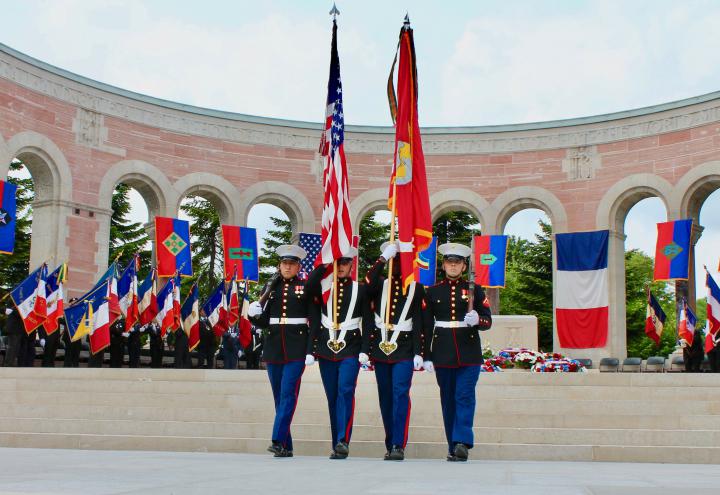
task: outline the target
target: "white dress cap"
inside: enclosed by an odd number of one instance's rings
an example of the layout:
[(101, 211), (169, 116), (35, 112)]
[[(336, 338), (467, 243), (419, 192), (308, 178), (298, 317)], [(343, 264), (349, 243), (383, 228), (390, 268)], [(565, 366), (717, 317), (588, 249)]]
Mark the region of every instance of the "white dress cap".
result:
[(445, 258), (452, 257), (459, 258), (463, 259), (469, 257), (472, 253), (471, 249), (467, 246), (457, 243), (446, 243), (439, 246), (438, 249), (439, 253)]
[(298, 245), (281, 245), (276, 248), (276, 252), (280, 258), (281, 261), (287, 259), (297, 261), (304, 259), (307, 255), (306, 251)]

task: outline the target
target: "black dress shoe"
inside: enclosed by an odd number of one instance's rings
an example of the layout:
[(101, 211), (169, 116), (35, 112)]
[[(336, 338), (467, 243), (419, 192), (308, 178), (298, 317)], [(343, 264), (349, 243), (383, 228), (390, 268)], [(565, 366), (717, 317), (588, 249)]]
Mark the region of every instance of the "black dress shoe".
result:
[(389, 456), (389, 460), (398, 461), (400, 461), (404, 460), (404, 449), (400, 447), (394, 446), (391, 451)]
[(390, 460), (390, 456), (391, 452), (389, 449), (384, 455), (383, 460), (387, 461)]
[(347, 456), (349, 453), (349, 447), (348, 443), (344, 442), (338, 442), (334, 450), (337, 453), (341, 455)]
[(280, 453), (283, 449), (282, 445), (281, 444), (277, 442), (273, 442), (267, 449), (267, 451), (276, 455)]
[(347, 458), (347, 454), (342, 454), (336, 451), (333, 451), (329, 457), (329, 459), (334, 460), (341, 459), (345, 459)]
[(468, 448), (465, 444), (461, 443), (457, 443), (454, 449), (454, 455), (458, 461), (462, 462), (467, 461), (469, 453)]
[(278, 453), (274, 454), (274, 457), (283, 458), (289, 458), (293, 457), (293, 452), (292, 450), (288, 450), (284, 448), (281, 448), (281, 449)]
[(453, 454), (448, 454), (446, 458), (447, 461), (450, 462), (458, 462), (458, 458)]

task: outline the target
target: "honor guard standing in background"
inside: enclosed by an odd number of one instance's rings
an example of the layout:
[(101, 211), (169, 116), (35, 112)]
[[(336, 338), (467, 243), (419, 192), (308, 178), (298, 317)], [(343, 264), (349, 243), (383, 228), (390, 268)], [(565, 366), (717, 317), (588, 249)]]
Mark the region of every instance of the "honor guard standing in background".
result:
[(446, 277), (443, 281), (427, 289), (424, 329), (431, 332), (425, 339), (427, 361), (424, 366), (427, 371), (435, 371), (440, 390), (442, 413), (449, 452), (447, 461), (467, 461), (468, 451), (474, 446), (473, 423), (476, 401), (476, 386), (483, 360), (481, 341), (478, 330), (488, 330), (492, 325), (490, 303), (481, 287), (472, 285), (461, 277), (467, 266), (466, 260), (472, 253), (469, 247), (454, 242), (439, 246), (438, 250), (443, 256), (443, 267)]
[(267, 365), (267, 371), (273, 394), (276, 412), (272, 432), (272, 443), (268, 449), (276, 457), (293, 457), (293, 448), (290, 426), (297, 403), (302, 375), (305, 368), (305, 357), (309, 350), (309, 312), (313, 310), (305, 290), (305, 282), (297, 277), (300, 267), (300, 262), (306, 255), (305, 250), (296, 245), (282, 245), (275, 249), (280, 258), (279, 271), (268, 286), (260, 301), (253, 302), (249, 307), (248, 314), (254, 324), (266, 330), (263, 357)]
[(123, 363), (125, 344), (125, 321), (124, 317), (120, 317), (110, 326), (110, 368), (121, 368)]
[[(408, 437), (408, 429), (411, 405), (409, 396), (413, 371), (421, 369), (423, 365), (422, 351), (423, 353), (422, 308), (424, 297), (423, 285), (412, 282), (408, 288), (407, 292), (403, 294), (400, 262), (399, 258), (394, 259), (392, 264), (393, 274), (390, 280), (384, 278), (382, 274), (386, 263), (397, 254), (397, 244), (386, 242), (382, 247), (382, 255), (367, 274), (366, 279), (371, 308), (374, 320), (370, 333), (369, 348), (365, 347), (360, 357), (362, 363), (367, 363), (370, 358), (374, 365), (381, 413), (385, 432), (386, 460), (403, 460)], [(389, 324), (385, 325), (386, 311), (389, 311)]]
[[(325, 273), (327, 265), (320, 265), (313, 270), (306, 285), (306, 289), (319, 310), (314, 313), (315, 317), (319, 317), (320, 324), (312, 324), (311, 342), (312, 350), (306, 357), (305, 365), (313, 365), (317, 355), (322, 380), (327, 399), (330, 418), (332, 451), (329, 459), (344, 459), (348, 456), (354, 414), (355, 392), (360, 365), (359, 356), (362, 349), (367, 347), (368, 333), (361, 330), (363, 322), (366, 329), (373, 323), (366, 295), (366, 287), (351, 279), (353, 262), (358, 250), (351, 246), (337, 261), (337, 296), (331, 288), (327, 303), (323, 301), (320, 279)], [(335, 298), (338, 303), (334, 311)]]
[(132, 327), (127, 335), (128, 364), (129, 368), (139, 368), (140, 364), (141, 350), (142, 346), (141, 341), (141, 334), (144, 330), (140, 323), (136, 322)]
[(206, 315), (204, 309), (200, 309), (200, 340), (198, 348), (199, 355), (198, 364), (199, 368), (215, 369), (215, 356), (217, 349), (217, 340), (209, 320)]
[(6, 352), (3, 365), (6, 367), (15, 367), (19, 366), (18, 361), (22, 341), (23, 337), (26, 333), (19, 311), (14, 307), (8, 306), (5, 311), (7, 317), (3, 333), (7, 336), (6, 345)]

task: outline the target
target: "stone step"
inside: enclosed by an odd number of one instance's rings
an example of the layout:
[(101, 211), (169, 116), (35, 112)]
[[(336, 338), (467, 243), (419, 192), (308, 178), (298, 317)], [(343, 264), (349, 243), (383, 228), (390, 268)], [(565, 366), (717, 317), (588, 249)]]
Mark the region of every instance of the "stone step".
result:
[[(249, 414), (267, 414), (273, 411), (270, 391), (266, 390), (264, 395), (253, 397), (241, 394), (233, 395), (167, 394), (114, 392), (110, 393), (11, 391), (3, 392), (3, 400), (6, 404), (27, 405), (87, 405), (161, 407), (170, 408), (194, 406), (201, 402), (204, 408), (245, 408)], [(671, 398), (651, 400), (621, 399), (613, 400), (602, 400), (583, 398), (561, 401), (549, 398), (511, 398), (489, 399), (479, 395), (476, 410), (480, 413), (516, 414), (531, 410), (538, 415), (565, 413), (571, 412), (576, 415), (595, 414), (599, 411), (609, 415), (675, 415), (691, 413), (703, 415), (720, 414), (720, 396), (716, 396), (711, 400), (696, 400), (676, 401)], [(313, 394), (307, 393), (301, 388), (298, 410), (325, 410), (326, 399), (323, 392)], [(377, 391), (373, 388), (363, 387), (356, 396), (356, 408), (360, 411), (377, 411)], [(439, 402), (438, 397), (416, 396), (411, 394), (414, 409), (421, 411), (428, 408), (436, 408)]]
[[(7, 418), (30, 419), (54, 419), (163, 421), (216, 422), (220, 423), (243, 422), (255, 422), (264, 417), (268, 423), (274, 415), (269, 406), (262, 414), (252, 414), (245, 408), (226, 408), (220, 409), (195, 407), (175, 408), (132, 406), (31, 405), (10, 405), (4, 405), (0, 414)], [(565, 413), (538, 415), (528, 412), (516, 414), (476, 413), (474, 424), (491, 427), (539, 428), (570, 428), (645, 429), (720, 430), (720, 415), (608, 415), (599, 411), (595, 414), (579, 415), (569, 411)], [(424, 410), (414, 407), (411, 416), (411, 426), (439, 426), (441, 421), (440, 405), (436, 404), (433, 408)], [(294, 419), (295, 423), (326, 425), (328, 421), (327, 409), (321, 407), (312, 411), (298, 406)], [(356, 411), (355, 423), (380, 427), (382, 423), (380, 415), (376, 411)]]
[[(685, 430), (540, 428), (500, 427), (476, 426), (474, 430), (477, 440), (486, 443), (512, 444), (516, 443), (580, 445), (681, 446), (712, 447), (720, 445), (720, 430)], [(272, 423), (241, 423), (118, 420), (29, 419), (0, 418), (0, 431), (8, 433), (54, 433), (125, 436), (129, 435), (172, 436), (192, 435), (198, 437), (267, 438), (272, 430)], [(446, 439), (442, 426), (410, 426), (409, 437), (413, 442), (441, 443)], [(330, 438), (329, 425), (294, 423), (292, 429), (294, 437), (300, 439), (315, 439)], [(378, 441), (384, 438), (383, 426), (355, 424), (353, 428), (353, 441)]]
[[(267, 383), (267, 373), (263, 370), (196, 370), (107, 368), (96, 369), (82, 368), (0, 368), (0, 381), (18, 379), (61, 379), (115, 381), (128, 381), (151, 380), (190, 382), (200, 382), (209, 385), (218, 382), (244, 383), (251, 382)], [(490, 385), (512, 385), (565, 387), (566, 386), (592, 386), (663, 387), (716, 387), (718, 382), (717, 376), (711, 373), (691, 374), (685, 373), (538, 373), (512, 372), (482, 373), (479, 380), (479, 386)], [(434, 375), (424, 372), (418, 372), (413, 375), (413, 386), (429, 385), (437, 387)], [(320, 382), (318, 367), (314, 366), (306, 369), (303, 378), (303, 383)], [(374, 372), (360, 372), (358, 383), (375, 383)]]
[[(594, 445), (495, 444), (477, 443), (471, 453), (473, 459), (593, 461), (687, 463), (720, 464), (720, 447), (654, 447), (650, 446)], [(7, 447), (42, 448), (64, 448), (106, 450), (196, 451), (209, 452), (229, 452), (266, 453), (267, 440), (247, 438), (144, 436), (129, 436), (29, 433), (0, 433), (0, 446)], [(408, 458), (444, 458), (447, 451), (446, 443), (428, 443), (408, 443), (406, 454)], [(298, 440), (293, 442), (296, 455), (324, 456), (329, 453), (331, 446), (327, 440)], [(381, 457), (386, 449), (382, 441), (352, 441), (351, 446), (351, 455), (357, 457)]]
[[(201, 382), (189, 382), (169, 380), (112, 380), (110, 388), (106, 380), (88, 380), (45, 378), (20, 378), (16, 379), (0, 380), (0, 391), (41, 392), (64, 392), (142, 394), (201, 394), (212, 397), (224, 395), (243, 396), (268, 394), (270, 390), (266, 379), (260, 380), (245, 380), (237, 382), (213, 382), (209, 384)], [(590, 398), (598, 400), (634, 399), (643, 400), (659, 400), (671, 397), (675, 400), (708, 400), (715, 397), (716, 387), (704, 386), (700, 387), (666, 386), (653, 387), (615, 386), (601, 385), (592, 387), (577, 385), (558, 386), (518, 385), (510, 387), (506, 385), (480, 383), (477, 388), (477, 400), (503, 398), (519, 398), (530, 399), (539, 398), (563, 400)], [(436, 383), (416, 380), (412, 390), (413, 397), (437, 397), (439, 392)], [(302, 395), (320, 396), (324, 394), (322, 384), (314, 380), (304, 380), (301, 387)], [(376, 395), (374, 382), (362, 381), (358, 386), (358, 397), (365, 395)]]

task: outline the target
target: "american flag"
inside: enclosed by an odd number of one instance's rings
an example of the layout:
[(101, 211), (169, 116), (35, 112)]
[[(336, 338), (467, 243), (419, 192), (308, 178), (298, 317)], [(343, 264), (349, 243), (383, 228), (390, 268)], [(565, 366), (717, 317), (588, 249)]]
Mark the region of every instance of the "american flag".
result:
[(321, 235), (313, 233), (300, 233), (298, 245), (306, 251), (307, 255), (301, 262), (301, 266), (299, 276), (301, 279), (306, 280), (309, 274), (314, 268), (316, 259), (321, 248)]
[[(350, 203), (347, 167), (344, 151), (344, 121), (339, 58), (337, 48), (337, 22), (333, 20), (330, 70), (329, 74), (325, 132), (321, 137), (320, 152), (326, 158), (323, 177), (324, 191), (324, 200), (322, 217), (321, 248), (322, 263), (329, 264), (340, 257), (351, 247), (352, 237), (352, 228), (349, 210)], [(328, 274), (323, 281), (323, 294), (326, 299), (329, 295), (330, 283)]]

